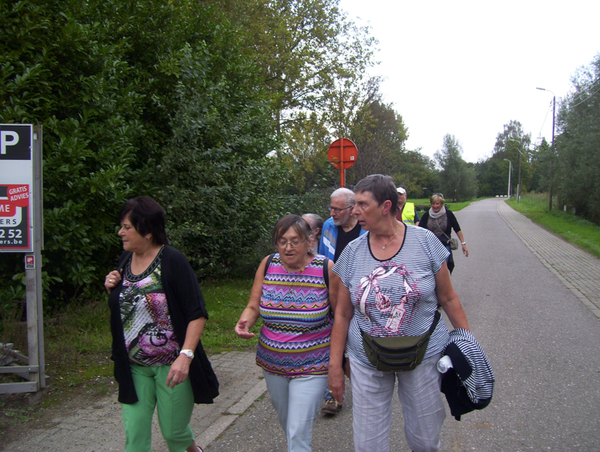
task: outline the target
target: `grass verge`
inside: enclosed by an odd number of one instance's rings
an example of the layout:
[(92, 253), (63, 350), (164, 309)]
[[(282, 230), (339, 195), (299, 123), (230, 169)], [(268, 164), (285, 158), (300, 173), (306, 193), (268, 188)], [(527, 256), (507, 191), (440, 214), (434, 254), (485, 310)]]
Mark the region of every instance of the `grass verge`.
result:
[(522, 196), (519, 203), (513, 198), (507, 201), (510, 206), (547, 230), (563, 238), (569, 242), (583, 249), (600, 258), (600, 226), (586, 220), (570, 213), (559, 210), (548, 211), (548, 194), (528, 194)]

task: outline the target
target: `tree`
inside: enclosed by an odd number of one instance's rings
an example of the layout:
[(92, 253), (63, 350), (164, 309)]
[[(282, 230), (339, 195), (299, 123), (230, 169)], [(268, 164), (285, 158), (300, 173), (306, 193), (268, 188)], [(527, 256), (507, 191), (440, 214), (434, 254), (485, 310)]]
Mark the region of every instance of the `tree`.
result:
[(357, 161), (347, 172), (348, 182), (352, 184), (373, 173), (393, 174), (401, 170), (402, 162), (402, 157), (405, 150), (405, 143), (408, 137), (407, 130), (400, 115), (394, 111), (391, 105), (386, 105), (380, 100), (376, 100), (364, 106), (359, 112), (352, 126), (351, 139), (357, 146), (359, 153)]
[(135, 148), (148, 132), (139, 114), (144, 101), (134, 82), (133, 70), (124, 59), (123, 49), (117, 44), (104, 40), (98, 22), (83, 20), (88, 11), (77, 2), (34, 1), (30, 2), (5, 2), (0, 11), (0, 99), (0, 121), (42, 124), (44, 128), (44, 222), (45, 246), (43, 258), (48, 277), (44, 281), (44, 287), (56, 297), (72, 297), (97, 281), (102, 266), (108, 264), (107, 249), (116, 255), (118, 242), (114, 232), (116, 209), (133, 193), (146, 187), (146, 160), (139, 161)]
[(494, 196), (506, 193), (509, 164), (503, 160), (507, 159), (512, 162), (511, 193), (517, 195), (517, 185), (521, 180), (520, 193), (527, 192), (530, 188), (533, 175), (533, 168), (531, 163), (532, 155), (530, 148), (530, 135), (524, 133), (519, 121), (511, 120), (497, 136), (492, 156), (485, 161), (479, 162), (475, 166), (479, 183), (479, 188), (478, 192), (480, 196)]
[(272, 95), (277, 132), (284, 133), (293, 126), (294, 122), (303, 120), (299, 113), (309, 111), (321, 113), (326, 110), (329, 97), (338, 90), (340, 84), (352, 86), (362, 79), (366, 68), (371, 65), (375, 42), (365, 28), (359, 29), (340, 12), (337, 0), (235, 0), (227, 3), (225, 10), (232, 21), (246, 31), (248, 54), (255, 59), (262, 70), (264, 82)]
[(462, 147), (456, 138), (452, 135), (446, 134), (443, 139), (443, 145), (442, 149), (436, 152), (434, 156), (441, 169), (439, 176), (441, 188), (447, 199), (453, 199), (456, 203), (460, 200), (467, 200), (475, 197), (477, 190), (477, 182), (474, 167), (467, 164), (462, 158)]
[(512, 161), (516, 168), (516, 178), (512, 184), (516, 187), (520, 182), (520, 186), (510, 192), (512, 193), (526, 193), (529, 189), (530, 182), (533, 172), (531, 165), (531, 154), (530, 149), (531, 139), (529, 134), (525, 134), (519, 121), (512, 120), (507, 124), (505, 124), (502, 132), (498, 134), (492, 158), (497, 159), (502, 159), (506, 158)]
[(289, 193), (305, 193), (315, 188), (333, 186), (336, 182), (336, 173), (328, 158), (328, 148), (334, 138), (324, 126), (317, 113), (313, 112), (309, 116), (302, 113), (284, 138), (283, 152), (279, 154), (282, 164), (289, 170), (290, 180)]
[(426, 197), (437, 190), (438, 178), (438, 172), (435, 167), (435, 163), (428, 157), (415, 150), (405, 152), (402, 156), (402, 161), (399, 171), (392, 175), (397, 186), (401, 186), (405, 188), (410, 198), (421, 197)]
[(558, 156), (558, 167), (556, 171), (559, 187), (559, 198), (562, 204), (572, 205), (580, 215), (600, 225), (600, 163), (600, 53), (593, 60), (589, 66), (581, 68), (573, 78), (573, 92), (569, 94), (560, 107), (558, 119), (558, 127), (561, 133), (554, 141)]
[[(202, 276), (220, 277), (233, 274), (240, 276), (254, 270), (256, 262), (268, 252), (262, 245), (268, 242), (270, 228), (279, 213), (277, 198), (287, 180), (276, 159), (265, 155), (274, 144), (267, 98), (258, 88), (256, 67), (239, 52), (235, 51), (236, 36), (232, 34), (228, 40), (223, 35), (220, 49), (214, 46), (209, 53), (203, 44), (193, 50), (190, 45), (183, 51), (179, 65), (176, 101), (179, 108), (172, 122), (174, 136), (168, 146), (160, 166), (160, 180), (163, 187), (160, 197), (167, 209), (171, 239), (185, 254)], [(220, 64), (225, 58), (229, 63), (225, 71)]]
[[(263, 81), (251, 59), (237, 29), (227, 22), (217, 10), (192, 0), (172, 2), (141, 0), (136, 2), (55, 0), (5, 1), (0, 6), (0, 121), (42, 124), (44, 128), (44, 267), (49, 275), (44, 280), (47, 299), (69, 299), (86, 292), (97, 294), (98, 280), (113, 265), (121, 247), (115, 232), (118, 210), (127, 198), (143, 194), (159, 197), (168, 210), (183, 203), (165, 182), (165, 165), (172, 161), (178, 137), (193, 136), (203, 144), (202, 151), (187, 161), (197, 163), (196, 174), (205, 170), (208, 162), (216, 163), (205, 186), (210, 187), (218, 175), (228, 181), (234, 180), (225, 203), (245, 192), (243, 183), (270, 184), (257, 190), (266, 194), (279, 183), (280, 177), (269, 178), (271, 166), (265, 155), (274, 148), (270, 98), (262, 89)], [(180, 82), (195, 70), (195, 92), (184, 91)], [(1, 271), (9, 274), (22, 273), (14, 262), (3, 259)], [(193, 224), (196, 218), (178, 216), (177, 221)], [(232, 260), (214, 258), (215, 265), (229, 265)], [(255, 204), (246, 206), (248, 217), (255, 213)], [(8, 288), (9, 278), (2, 278), (0, 290)], [(191, 105), (185, 103), (187, 99), (208, 102)], [(206, 132), (205, 136), (194, 135), (194, 130)], [(263, 232), (265, 227), (261, 225), (252, 230)], [(257, 238), (248, 234), (248, 244)], [(193, 116), (194, 108), (202, 113)], [(184, 124), (192, 130), (183, 130)]]
[(533, 172), (532, 178), (530, 183), (530, 187), (532, 191), (540, 192), (549, 190), (552, 175), (555, 171), (557, 163), (556, 153), (552, 151), (550, 144), (544, 138), (539, 145), (536, 146), (532, 155), (531, 161)]

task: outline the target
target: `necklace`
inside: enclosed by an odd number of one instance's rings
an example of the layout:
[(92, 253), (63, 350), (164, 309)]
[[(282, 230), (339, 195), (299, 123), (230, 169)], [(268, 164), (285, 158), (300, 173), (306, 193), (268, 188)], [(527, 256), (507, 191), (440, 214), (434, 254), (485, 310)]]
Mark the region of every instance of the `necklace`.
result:
[(397, 233), (394, 233), (388, 242), (385, 243), (382, 247), (383, 250), (385, 250), (387, 245), (393, 240), (396, 235), (397, 235), (398, 231), (395, 232)]
[(312, 260), (312, 256), (308, 254), (309, 258), (304, 260), (304, 264), (299, 266), (297, 270), (292, 269), (294, 268), (288, 267), (281, 259), (281, 264), (285, 270), (289, 273), (299, 273), (304, 272), (306, 268)]

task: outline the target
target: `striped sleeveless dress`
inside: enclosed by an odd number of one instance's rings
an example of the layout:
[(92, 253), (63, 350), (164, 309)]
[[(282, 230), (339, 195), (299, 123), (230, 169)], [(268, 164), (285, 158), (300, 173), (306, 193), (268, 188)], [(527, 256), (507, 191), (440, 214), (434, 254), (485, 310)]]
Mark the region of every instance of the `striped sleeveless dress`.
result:
[(260, 304), (260, 313), (263, 323), (257, 348), (256, 364), (269, 373), (286, 377), (297, 377), (309, 375), (326, 375), (328, 371), (332, 322), (328, 297), (328, 290), (324, 276), (325, 256), (316, 255), (303, 271), (290, 273), (283, 266), (278, 252), (273, 258), (267, 269), (263, 283)]

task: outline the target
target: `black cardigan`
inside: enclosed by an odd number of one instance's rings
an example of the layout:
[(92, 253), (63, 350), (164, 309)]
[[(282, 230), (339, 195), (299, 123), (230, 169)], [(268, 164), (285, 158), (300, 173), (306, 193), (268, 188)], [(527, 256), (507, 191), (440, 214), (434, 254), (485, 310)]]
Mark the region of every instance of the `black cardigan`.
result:
[[(188, 261), (182, 253), (169, 246), (165, 246), (162, 256), (162, 285), (165, 292), (175, 335), (181, 348), (184, 342), (189, 322), (203, 317), (209, 318), (196, 276)], [(109, 305), (111, 312), (111, 329), (113, 341), (111, 358), (114, 362), (114, 375), (119, 385), (119, 391), (118, 402), (132, 404), (138, 401), (131, 371), (129, 359), (124, 339), (124, 332), (120, 314), (119, 297), (122, 286), (122, 279), (109, 295)], [(194, 402), (204, 404), (213, 403), (213, 399), (219, 395), (218, 389), (219, 383), (200, 340), (194, 352), (195, 356), (191, 363), (189, 376), (192, 386), (194, 397)], [(132, 252), (125, 252), (119, 257), (118, 270), (122, 274), (127, 261), (131, 256)]]

